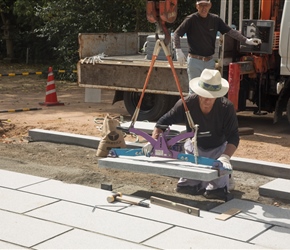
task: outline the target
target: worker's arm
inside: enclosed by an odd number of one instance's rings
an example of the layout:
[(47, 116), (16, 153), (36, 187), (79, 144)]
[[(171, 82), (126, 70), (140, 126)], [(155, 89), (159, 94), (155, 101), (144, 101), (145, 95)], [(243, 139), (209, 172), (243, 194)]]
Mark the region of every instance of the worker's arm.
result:
[(162, 132), (163, 132), (162, 129), (155, 127), (152, 133), (152, 138), (157, 139)]
[(227, 145), (224, 152), (222, 153), (230, 157), (232, 157), (232, 156), (236, 150), (237, 148), (235, 145), (231, 144), (227, 144)]
[(226, 34), (228, 35), (234, 39), (235, 39), (241, 42), (244, 42), (249, 45), (256, 45), (254, 46), (261, 44), (261, 39), (255, 38), (248, 38), (242, 35), (239, 31), (232, 29)]

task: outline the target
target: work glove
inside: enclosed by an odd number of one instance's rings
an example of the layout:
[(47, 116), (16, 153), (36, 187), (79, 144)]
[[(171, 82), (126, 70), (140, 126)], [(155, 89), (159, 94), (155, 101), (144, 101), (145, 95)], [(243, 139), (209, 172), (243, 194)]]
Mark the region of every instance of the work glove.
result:
[(176, 58), (180, 65), (183, 66), (183, 65), (186, 61), (186, 58), (184, 54), (180, 48), (176, 48), (175, 51), (176, 49)]
[(261, 40), (262, 39), (254, 38), (249, 38), (246, 40), (246, 44), (248, 45), (252, 45), (256, 46), (262, 43)]
[(232, 172), (232, 166), (230, 162), (230, 157), (228, 155), (224, 154), (222, 154), (217, 160), (217, 161), (221, 162), (217, 164), (212, 167), (215, 168), (219, 170), (219, 175), (222, 176), (220, 175), (231, 174)]
[(145, 156), (150, 157), (150, 155), (153, 149), (153, 147), (150, 142), (146, 143), (142, 148), (142, 152)]

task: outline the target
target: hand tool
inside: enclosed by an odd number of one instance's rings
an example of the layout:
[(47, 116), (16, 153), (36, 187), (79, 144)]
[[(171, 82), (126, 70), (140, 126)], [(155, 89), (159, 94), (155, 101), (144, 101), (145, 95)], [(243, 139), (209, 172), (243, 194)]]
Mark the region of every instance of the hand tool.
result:
[(107, 197), (107, 201), (110, 203), (112, 203), (116, 201), (128, 203), (134, 205), (136, 205), (144, 207), (149, 207), (149, 204), (142, 201), (139, 201), (139, 202), (127, 199), (121, 198), (122, 197), (122, 193), (119, 192), (117, 193)]
[(200, 217), (200, 210), (197, 208), (190, 206), (174, 202), (164, 199), (152, 196), (150, 197), (150, 201), (153, 205), (154, 204), (168, 208), (169, 208), (182, 212), (196, 216)]

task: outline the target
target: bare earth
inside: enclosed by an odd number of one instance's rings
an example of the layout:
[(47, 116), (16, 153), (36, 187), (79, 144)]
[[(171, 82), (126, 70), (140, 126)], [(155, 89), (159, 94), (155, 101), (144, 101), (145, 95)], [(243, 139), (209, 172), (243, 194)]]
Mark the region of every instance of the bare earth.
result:
[[(174, 191), (177, 182), (175, 178), (98, 168), (98, 158), (94, 149), (75, 146), (42, 142), (28, 142), (28, 131), (34, 128), (96, 136), (101, 136), (98, 124), (107, 113), (114, 116), (123, 116), (125, 121), (131, 121), (122, 101), (111, 106), (113, 92), (102, 91), (102, 99), (100, 103), (85, 103), (85, 89), (80, 87), (75, 83), (56, 81), (57, 98), (59, 102), (63, 102), (65, 106), (54, 106), (50, 107), (40, 106), (39, 102), (45, 101), (46, 78), (32, 75), (28, 76), (0, 77), (0, 136), (0, 154), (1, 160), (0, 168), (59, 180), (70, 183), (74, 183), (96, 187), (100, 187), (101, 183), (111, 183), (114, 191), (148, 198), (152, 195), (201, 208), (207, 210), (223, 202), (222, 200), (207, 200), (201, 196), (195, 196), (179, 194)], [(280, 124), (272, 125), (272, 114), (260, 116), (255, 116), (250, 112), (238, 113), (240, 127), (250, 127), (254, 129), (254, 135), (241, 135), (241, 142), (234, 156), (252, 159), (288, 164), (290, 163), (290, 126), (285, 118)], [(273, 199), (259, 196), (258, 187), (274, 179), (270, 177), (243, 172), (235, 171), (234, 175), (237, 187), (231, 192), (235, 198), (245, 199), (286, 208), (290, 208), (290, 201)], [(0, 73), (16, 73), (28, 71), (33, 71), (33, 69), (26, 69), (24, 65), (0, 66)], [(4, 112), (10, 110), (15, 110), (24, 108), (43, 108), (35, 111)], [(125, 140), (133, 141), (136, 139), (127, 136)]]

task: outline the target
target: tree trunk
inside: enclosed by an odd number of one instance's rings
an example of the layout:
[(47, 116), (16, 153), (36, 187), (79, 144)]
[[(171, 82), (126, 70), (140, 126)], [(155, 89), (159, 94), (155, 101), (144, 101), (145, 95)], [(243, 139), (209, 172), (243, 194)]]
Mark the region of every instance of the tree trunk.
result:
[(1, 17), (3, 22), (2, 30), (3, 28), (3, 34), (2, 39), (6, 41), (6, 57), (5, 59), (11, 60), (14, 58), (13, 41), (11, 33), (12, 35), (12, 28), (10, 24), (10, 20), (9, 20), (6, 18), (4, 13), (1, 13)]

